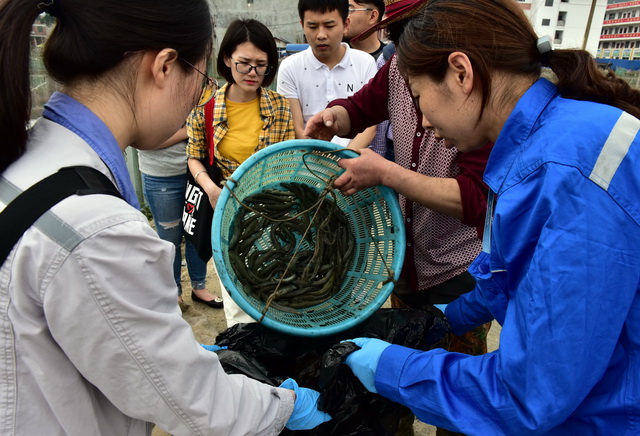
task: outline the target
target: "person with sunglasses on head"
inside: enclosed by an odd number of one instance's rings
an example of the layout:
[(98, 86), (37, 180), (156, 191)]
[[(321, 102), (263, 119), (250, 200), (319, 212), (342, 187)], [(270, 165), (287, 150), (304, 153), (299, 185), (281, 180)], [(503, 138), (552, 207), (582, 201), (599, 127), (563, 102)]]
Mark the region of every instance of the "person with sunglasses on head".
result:
[[(209, 148), (206, 138), (206, 130), (203, 106), (211, 98), (215, 98), (213, 120), (213, 139), (214, 160), (221, 170), (223, 178), (227, 178), (243, 162), (254, 153), (270, 145), (295, 138), (293, 119), (288, 100), (278, 93), (267, 88), (276, 77), (278, 69), (278, 53), (272, 34), (264, 24), (256, 20), (234, 20), (229, 26), (221, 43), (217, 59), (218, 71), (228, 83), (215, 92), (207, 91), (187, 120), (188, 141), (187, 150), (189, 169), (198, 183), (208, 195), (211, 204), (214, 208), (222, 189), (209, 177), (201, 160), (209, 157)], [(221, 282), (221, 292), (224, 302), (224, 309), (228, 327), (238, 323), (255, 322), (231, 298)]]
[(349, 0), (349, 14), (344, 33), (344, 39), (352, 48), (367, 52), (376, 60), (380, 57), (386, 44), (378, 38), (377, 32), (373, 32), (365, 38), (354, 40), (354, 38), (382, 20), (385, 12), (385, 4), (383, 0), (360, 1), (356, 0)]
[[(270, 386), (242, 376), (225, 374), (216, 354), (198, 344), (177, 303), (177, 290), (172, 271), (176, 247), (158, 236), (141, 212), (123, 154), (129, 145), (146, 151), (157, 147), (178, 130), (200, 97), (202, 78), (190, 65), (204, 69), (212, 46), (212, 21), (206, 0), (91, 0), (5, 0), (0, 7), (0, 60), (0, 74), (2, 135), (0, 139), (0, 218), (18, 226), (49, 196), (40, 194), (32, 204), (22, 202), (39, 188), (56, 197), (61, 183), (39, 183), (53, 175), (78, 174), (77, 181), (103, 180), (104, 190), (73, 190), (22, 232), (16, 242), (6, 248), (6, 241), (13, 236), (3, 230), (0, 241), (3, 252), (0, 274), (0, 433), (7, 435), (64, 434), (75, 435), (150, 435), (154, 424), (174, 435), (276, 435), (286, 428), (309, 429), (330, 418), (316, 408), (318, 393), (299, 387), (291, 379), (283, 384), (286, 388)], [(61, 85), (61, 92), (54, 93), (44, 107), (42, 115), (29, 130), (31, 106), (30, 60), (32, 24), (43, 11), (55, 18), (55, 25), (44, 46), (43, 58), (48, 74)]]
[[(378, 32), (372, 32), (367, 36), (363, 38), (356, 38), (372, 26), (378, 24), (383, 18), (385, 11), (385, 4), (384, 0), (365, 1), (349, 0), (349, 14), (344, 35), (344, 39), (352, 48), (369, 53), (376, 61), (376, 66), (379, 70), (386, 61), (382, 55), (387, 44), (378, 39)], [(384, 156), (388, 159), (393, 160), (392, 133), (389, 120), (384, 120), (377, 124), (375, 137), (371, 141), (368, 147), (369, 148)]]
[[(510, 0), (430, 0), (421, 14), (407, 25), (398, 48), (398, 64), (422, 113), (422, 125), (464, 153), (480, 149), (488, 141), (494, 143), (483, 177), (490, 189), (482, 252), (470, 268), (478, 282), (476, 288), (449, 304), (444, 310), (454, 332), (460, 333), (494, 318), (502, 325), (499, 349), (483, 356), (471, 356), (439, 350), (422, 352), (371, 339), (355, 339), (360, 348), (345, 360), (368, 389), (411, 408), (425, 422), (472, 435), (640, 435), (640, 207), (640, 93), (610, 71), (601, 71), (589, 51), (573, 49), (554, 49), (549, 36), (538, 37), (519, 4)], [(554, 83), (541, 76), (544, 66), (555, 74)]]

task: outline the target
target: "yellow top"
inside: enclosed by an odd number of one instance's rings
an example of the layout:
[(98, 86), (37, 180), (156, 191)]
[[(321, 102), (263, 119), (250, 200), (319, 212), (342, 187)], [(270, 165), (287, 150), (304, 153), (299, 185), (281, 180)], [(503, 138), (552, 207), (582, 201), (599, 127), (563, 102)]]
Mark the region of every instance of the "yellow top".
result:
[(260, 115), (260, 106), (259, 97), (251, 101), (239, 103), (225, 99), (227, 112), (228, 130), (217, 146), (220, 154), (224, 157), (235, 162), (242, 163), (255, 152), (263, 125), (263, 121)]
[[(260, 114), (264, 124), (261, 130), (258, 143), (253, 153), (266, 147), (279, 142), (295, 138), (295, 130), (288, 100), (280, 94), (267, 88), (260, 88)], [(212, 122), (214, 130), (213, 134), (215, 147), (214, 149), (216, 165), (220, 166), (225, 178), (229, 177), (234, 170), (241, 164), (237, 161), (226, 158), (220, 154), (219, 149), (220, 142), (228, 132), (227, 107), (226, 92), (229, 82), (216, 92), (213, 118)], [(195, 107), (187, 120), (187, 128), (189, 139), (186, 152), (189, 157), (201, 160), (209, 158), (209, 149), (205, 135), (206, 130), (203, 107)]]

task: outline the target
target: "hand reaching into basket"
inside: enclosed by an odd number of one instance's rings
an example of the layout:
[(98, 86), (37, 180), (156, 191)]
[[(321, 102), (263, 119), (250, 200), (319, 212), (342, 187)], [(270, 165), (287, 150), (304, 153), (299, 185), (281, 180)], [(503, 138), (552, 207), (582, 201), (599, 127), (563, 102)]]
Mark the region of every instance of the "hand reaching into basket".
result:
[(384, 180), (389, 179), (388, 174), (393, 171), (393, 167), (397, 165), (387, 160), (375, 152), (369, 149), (361, 149), (359, 157), (349, 158), (343, 158), (338, 162), (339, 166), (346, 170), (342, 175), (335, 180), (334, 187), (338, 189), (345, 195), (351, 195), (361, 190), (380, 184), (385, 184)]
[(349, 117), (343, 107), (338, 107), (326, 109), (317, 113), (307, 121), (305, 129), (303, 133), (304, 137), (329, 141), (336, 135), (340, 136), (348, 134), (350, 127), (350, 122)]

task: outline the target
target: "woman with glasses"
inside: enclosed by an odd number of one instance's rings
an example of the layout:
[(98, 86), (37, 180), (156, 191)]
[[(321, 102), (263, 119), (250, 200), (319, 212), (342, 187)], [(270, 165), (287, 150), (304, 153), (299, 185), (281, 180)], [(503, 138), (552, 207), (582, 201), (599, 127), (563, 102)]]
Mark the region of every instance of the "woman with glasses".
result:
[[(328, 418), (315, 408), (317, 394), (285, 381), (293, 390), (269, 386), (242, 376), (225, 374), (216, 354), (201, 347), (180, 312), (172, 269), (175, 246), (160, 239), (140, 210), (123, 154), (128, 145), (145, 151), (155, 148), (178, 130), (201, 95), (202, 78), (190, 65), (203, 69), (211, 50), (212, 22), (206, 0), (4, 0), (0, 7), (0, 59), (12, 61), (0, 63), (0, 123), (0, 217), (11, 225), (19, 224), (32, 208), (14, 201), (15, 197), (62, 168), (84, 166), (85, 172), (114, 185), (122, 198), (106, 194), (70, 195), (49, 209), (10, 246), (0, 261), (0, 429), (2, 435), (67, 434), (72, 435), (149, 435), (153, 423), (174, 435), (213, 435), (278, 434), (285, 425), (290, 429), (311, 428)], [(55, 18), (55, 25), (45, 45), (43, 57), (48, 74), (62, 85), (62, 91), (53, 94), (33, 127), (27, 130), (31, 105), (30, 75), (31, 27), (43, 11)], [(4, 251), (10, 235), (4, 228), (0, 232), (0, 245)], [(60, 184), (46, 184), (46, 188), (56, 195)]]
[[(294, 125), (288, 100), (281, 95), (267, 88), (275, 79), (278, 67), (278, 55), (273, 36), (266, 26), (257, 20), (234, 20), (230, 25), (221, 43), (217, 61), (218, 72), (228, 82), (215, 93), (209, 91), (210, 87), (206, 87), (201, 100), (187, 121), (189, 139), (187, 150), (189, 169), (198, 183), (208, 195), (211, 205), (215, 208), (221, 189), (205, 170), (202, 160), (209, 157), (209, 147), (206, 140), (206, 130), (203, 107), (210, 98), (215, 98), (213, 122), (213, 140), (214, 160), (221, 170), (223, 179), (227, 177), (243, 162), (254, 153), (270, 145), (295, 138)], [(235, 304), (221, 284), (225, 313), (228, 326), (241, 322), (250, 322), (254, 321)]]

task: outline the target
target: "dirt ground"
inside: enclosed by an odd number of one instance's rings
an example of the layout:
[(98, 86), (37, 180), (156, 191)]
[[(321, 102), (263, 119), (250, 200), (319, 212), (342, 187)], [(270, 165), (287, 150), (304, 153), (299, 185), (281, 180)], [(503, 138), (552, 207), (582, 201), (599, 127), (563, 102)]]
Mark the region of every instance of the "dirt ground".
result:
[[(181, 306), (183, 312), (183, 316), (192, 327), (196, 338), (200, 343), (207, 344), (214, 344), (217, 334), (226, 329), (226, 323), (223, 310), (211, 308), (202, 303), (191, 301), (190, 283), (186, 267), (182, 267), (182, 272), (183, 296), (184, 302)], [(214, 272), (212, 261), (208, 264), (207, 286), (209, 290), (219, 295), (219, 282)], [(435, 427), (417, 421), (414, 425), (414, 432), (416, 436), (435, 436)], [(498, 346), (500, 327), (494, 322), (490, 331), (488, 339), (488, 347), (490, 351), (495, 350)], [(170, 436), (169, 434), (156, 427), (151, 436)]]

